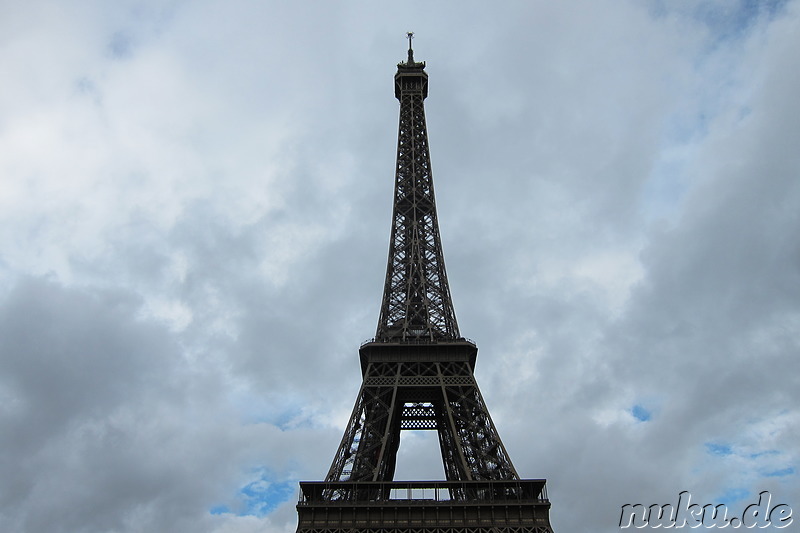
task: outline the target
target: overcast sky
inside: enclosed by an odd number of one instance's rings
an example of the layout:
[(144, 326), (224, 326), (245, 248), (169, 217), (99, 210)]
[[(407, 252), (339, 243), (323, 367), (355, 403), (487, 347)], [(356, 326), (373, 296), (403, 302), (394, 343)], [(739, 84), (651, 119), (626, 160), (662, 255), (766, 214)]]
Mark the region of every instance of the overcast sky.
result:
[[(431, 84), (426, 108), (444, 251), (460, 330), (480, 346), (476, 377), (503, 440), (521, 476), (547, 479), (556, 533), (616, 532), (622, 504), (676, 503), (679, 491), (690, 491), (697, 503), (727, 503), (736, 515), (763, 490), (800, 510), (800, 1), (626, 0), (487, 2), (0, 1), (0, 531), (19, 533), (218, 533), (293, 532), (298, 481), (324, 479), (360, 386), (357, 346), (376, 331), (388, 246), (398, 111), (391, 79), (406, 50), (405, 31), (416, 31), (415, 58), (426, 61)], [(442, 478), (441, 460), (433, 433), (403, 434), (397, 477)]]

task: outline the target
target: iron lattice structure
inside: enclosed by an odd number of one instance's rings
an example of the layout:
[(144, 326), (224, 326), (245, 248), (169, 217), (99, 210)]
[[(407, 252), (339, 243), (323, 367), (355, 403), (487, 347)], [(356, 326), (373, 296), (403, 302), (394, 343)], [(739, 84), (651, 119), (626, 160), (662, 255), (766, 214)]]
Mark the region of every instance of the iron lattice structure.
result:
[[(363, 531), (393, 533), (552, 533), (545, 480), (520, 479), (496, 430), (474, 377), (477, 345), (460, 336), (449, 291), (437, 219), (423, 100), (427, 97), (428, 79), (424, 62), (415, 62), (409, 38), (408, 61), (399, 64), (395, 80), (395, 95), (401, 103), (392, 223), (386, 279), (376, 336), (359, 349), (363, 382), (345, 432), (324, 482), (301, 482), (298, 533), (355, 533)], [(437, 432), (446, 481), (393, 481), (402, 430), (431, 430)]]
[(396, 340), (453, 340), (460, 337), (448, 285), (438, 225), (430, 157), (423, 101), (427, 95), (428, 79), (423, 63), (413, 61), (413, 50), (409, 49), (408, 62), (399, 64), (395, 80), (395, 95), (400, 101), (400, 108), (394, 202), (386, 279), (376, 339), (381, 341)]

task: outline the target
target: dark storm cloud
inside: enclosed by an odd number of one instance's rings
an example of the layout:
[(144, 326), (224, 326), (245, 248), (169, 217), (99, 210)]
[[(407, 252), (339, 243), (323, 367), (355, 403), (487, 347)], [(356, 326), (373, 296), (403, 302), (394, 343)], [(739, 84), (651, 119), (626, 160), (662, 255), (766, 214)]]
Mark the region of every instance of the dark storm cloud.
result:
[[(19, 531), (53, 530), (72, 531), (120, 527), (127, 505), (146, 496), (159, 481), (152, 478), (150, 486), (138, 483), (147, 475), (131, 469), (131, 455), (149, 450), (136, 451), (124, 419), (153, 393), (175, 396), (177, 383), (169, 383), (181, 356), (163, 327), (132, 320), (139, 303), (132, 295), (116, 290), (66, 290), (47, 280), (29, 279), (20, 282), (3, 302), (0, 323), (3, 405), (2, 427), (3, 469), (2, 508), (18, 509), (11, 517), (4, 511), (6, 526)], [(56, 521), (61, 529), (51, 529)]]

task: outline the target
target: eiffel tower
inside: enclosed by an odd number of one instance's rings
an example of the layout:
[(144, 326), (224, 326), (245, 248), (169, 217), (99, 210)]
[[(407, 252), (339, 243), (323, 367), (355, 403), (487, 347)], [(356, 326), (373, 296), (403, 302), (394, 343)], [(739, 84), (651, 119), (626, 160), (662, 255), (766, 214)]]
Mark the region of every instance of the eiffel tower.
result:
[[(520, 479), (495, 428), (474, 377), (477, 346), (460, 335), (449, 290), (438, 226), (423, 101), (429, 89), (425, 63), (415, 61), (409, 32), (408, 60), (398, 64), (394, 87), (400, 110), (393, 216), (387, 269), (380, 317), (375, 337), (361, 345), (359, 352), (363, 382), (338, 451), (324, 481), (300, 483), (297, 533), (350, 533), (369, 532), (396, 533), (552, 533), (545, 479)], [(437, 431), (446, 481), (393, 481), (397, 455), (402, 430), (428, 430)]]

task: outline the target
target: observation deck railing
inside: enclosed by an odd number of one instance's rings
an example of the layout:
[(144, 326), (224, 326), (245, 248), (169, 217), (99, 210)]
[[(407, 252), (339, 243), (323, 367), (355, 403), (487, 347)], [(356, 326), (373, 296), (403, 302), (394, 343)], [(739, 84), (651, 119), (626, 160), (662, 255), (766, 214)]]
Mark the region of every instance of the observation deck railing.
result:
[(476, 346), (475, 342), (469, 338), (461, 337), (455, 339), (445, 340), (431, 340), (427, 338), (423, 338), (417, 339), (413, 338), (399, 339), (381, 339), (375, 337), (364, 340), (360, 345), (360, 347), (370, 344), (393, 344), (406, 345), (410, 344), (419, 345), (427, 345), (446, 344), (461, 343), (465, 342), (473, 346)]
[(401, 505), (430, 504), (456, 505), (460, 504), (525, 503), (544, 504), (549, 502), (546, 489), (546, 481), (542, 479), (525, 479), (521, 480), (477, 481), (403, 481), (381, 482), (300, 482), (300, 494), (298, 506), (375, 505)]

